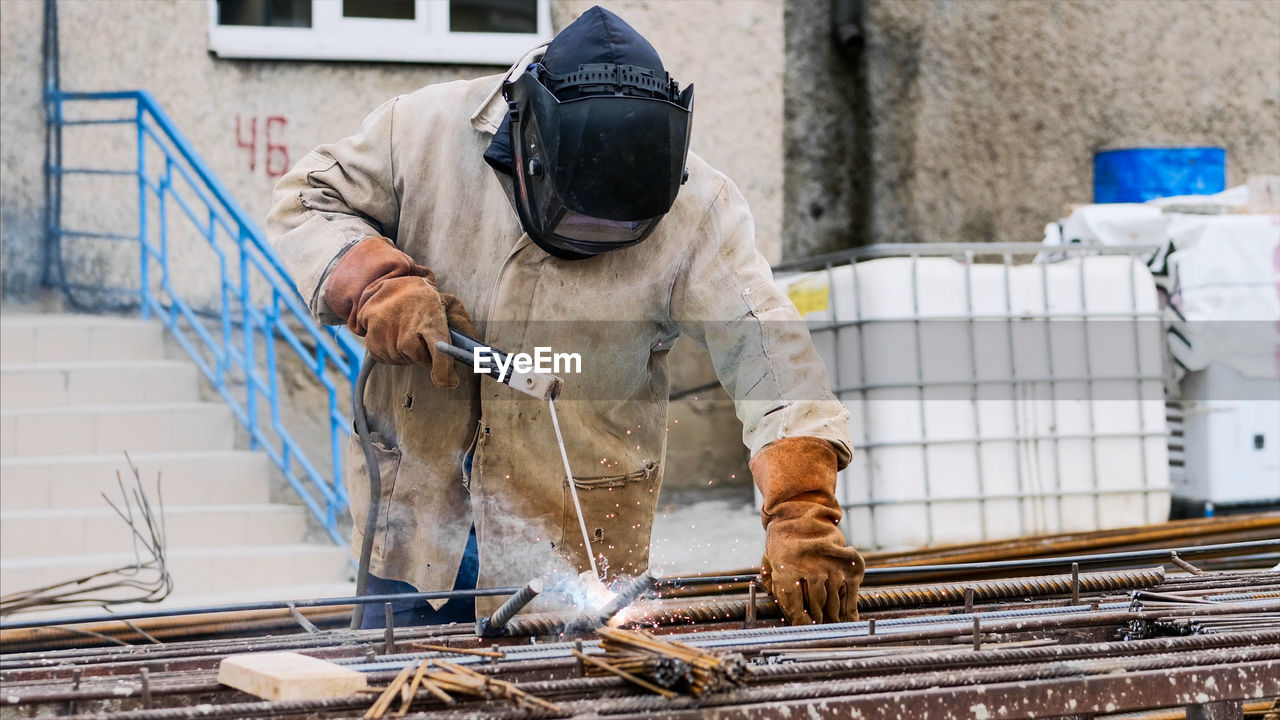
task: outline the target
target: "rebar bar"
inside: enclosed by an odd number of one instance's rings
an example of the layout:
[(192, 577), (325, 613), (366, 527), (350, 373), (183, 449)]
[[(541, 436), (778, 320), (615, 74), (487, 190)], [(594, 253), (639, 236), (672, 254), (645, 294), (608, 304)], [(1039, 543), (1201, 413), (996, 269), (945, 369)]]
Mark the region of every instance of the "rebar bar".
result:
[(527, 582), (521, 589), (505, 602), (491, 615), (478, 617), (476, 621), (476, 636), (481, 637), (495, 637), (504, 634), (507, 625), (510, 620), (541, 593), (543, 589), (543, 583), (541, 579), (535, 578)]
[[(1047, 553), (1060, 554), (1157, 542), (1168, 544), (1178, 539), (1199, 541), (1207, 537), (1257, 531), (1261, 540), (1280, 534), (1280, 511), (1253, 514), (1189, 519), (1093, 532), (1035, 536), (1011, 540), (993, 541), (898, 552), (873, 552), (863, 554), (869, 566), (878, 567), (932, 565), (942, 562), (980, 562), (1030, 556), (1042, 556)], [(1176, 565), (1181, 559), (1179, 550), (1178, 559), (1170, 559)]]
[(844, 660), (828, 660), (780, 665), (758, 665), (750, 667), (750, 673), (754, 678), (778, 680), (794, 677), (825, 677), (837, 674), (861, 674), (877, 672), (898, 672), (911, 670), (1075, 660), (1087, 658), (1156, 654), (1182, 651), (1215, 649), (1240, 645), (1255, 645), (1280, 642), (1280, 630), (1260, 629), (1254, 631), (1238, 632), (1228, 635), (1202, 635), (1108, 642), (1083, 645), (1054, 645), (1021, 648), (989, 649), (977, 656), (970, 650), (939, 649), (935, 653), (894, 655)]
[[(1070, 575), (917, 586), (871, 588), (860, 593), (857, 603), (860, 611), (962, 602), (968, 590), (979, 600), (1038, 597), (1070, 593), (1073, 586)], [(656, 625), (676, 623), (700, 623), (741, 620), (747, 617), (747, 600), (731, 599), (634, 607), (629, 621), (638, 625)], [(1079, 575), (1080, 591), (1092, 593), (1158, 586), (1163, 582), (1164, 574), (1161, 568), (1147, 570), (1087, 573)], [(514, 619), (508, 626), (509, 634), (532, 636), (557, 634), (565, 629), (565, 621), (560, 615), (530, 615)], [(775, 618), (781, 616), (776, 602), (770, 598), (757, 598), (754, 615), (758, 618)], [(570, 632), (591, 629), (570, 625)]]
[(458, 590), (368, 595), (356, 597), (340, 597), (234, 603), (183, 608), (170, 608), (110, 614), (102, 614), (58, 619), (52, 622), (49, 618), (6, 622), (0, 622), (0, 632), (21, 629), (41, 628), (55, 626), (118, 622), (125, 619), (132, 620), (177, 617), (260, 610), (287, 610), (290, 603), (299, 608), (305, 608), (425, 600), (442, 600), (509, 595), (519, 591), (518, 587), (501, 587), (470, 590)]
[[(849, 708), (893, 707), (905, 717), (922, 716), (906, 709), (942, 697), (1009, 701), (1019, 706), (1065, 692), (1095, 700), (1090, 688), (1131, 679), (1156, 692), (1119, 708), (1159, 707), (1191, 686), (1209, 702), (1238, 697), (1240, 682), (1252, 682), (1249, 692), (1280, 692), (1280, 573), (1260, 571), (1165, 576), (1159, 568), (1056, 576), (982, 580), (980, 573), (957, 582), (864, 589), (864, 621), (814, 626), (779, 626), (772, 600), (761, 594), (753, 605), (761, 626), (747, 629), (726, 621), (745, 617), (750, 595), (640, 602), (618, 599), (629, 619), (698, 622), (693, 626), (653, 631), (693, 653), (740, 656), (742, 688), (709, 693), (696, 700), (637, 696), (644, 691), (618, 677), (582, 677), (575, 669), (574, 649), (661, 688), (680, 692), (694, 671), (682, 657), (636, 657), (640, 653), (606, 648), (590, 636), (542, 643), (535, 635), (496, 638), (493, 649), (457, 656), (455, 648), (476, 646), (474, 624), (398, 629), (394, 635), (400, 654), (365, 657), (367, 651), (383, 649), (384, 630), (335, 631), (267, 637), (17, 654), (0, 657), (0, 709), (16, 716), (84, 713), (83, 717), (117, 714), (124, 718), (355, 717), (369, 708), (373, 695), (300, 702), (247, 702), (216, 683), (216, 667), (226, 654), (288, 647), (364, 673), (385, 695), (380, 710), (389, 715), (410, 710), (431, 717), (543, 717), (552, 711), (530, 699), (518, 708), (509, 697), (536, 696), (569, 715), (625, 716), (659, 713), (688, 718), (699, 712), (752, 718), (786, 706), (838, 714)], [(426, 670), (442, 660), (454, 667), (461, 683), (479, 688), (509, 687), (508, 696), (454, 694), (451, 706), (424, 684), (403, 683), (388, 694), (386, 687), (408, 667)], [(737, 575), (700, 578), (704, 591), (717, 592)], [(506, 621), (512, 629), (548, 616), (520, 614)], [(1037, 716), (1070, 713), (1070, 708), (1043, 705)], [(551, 635), (564, 627), (562, 616), (554, 624), (537, 635)], [(224, 616), (215, 615), (198, 621), (211, 628)], [(162, 620), (180, 630), (189, 619)], [(1118, 643), (1117, 632), (1137, 639)], [(163, 637), (150, 622), (147, 633)], [(1158, 680), (1177, 677), (1180, 685)]]
[[(1260, 689), (1280, 692), (1280, 675), (1274, 672), (1280, 665), (1280, 644), (1258, 647), (1229, 648), (1198, 653), (1183, 653), (1126, 659), (1122, 662), (1109, 658), (1081, 661), (1028, 664), (977, 671), (967, 669), (838, 681), (796, 682), (779, 685), (756, 686), (696, 698), (679, 697), (671, 700), (643, 696), (561, 703), (565, 711), (605, 715), (669, 713), (697, 708), (700, 712), (714, 713), (713, 708), (786, 703), (857, 696), (874, 696), (915, 691), (932, 691), (938, 688), (1025, 682), (1046, 679), (1127, 673), (1151, 672), (1156, 675), (1174, 668), (1227, 666), (1246, 663), (1252, 677), (1270, 677), (1270, 681), (1257, 684)], [(510, 713), (489, 714), (492, 720), (521, 717)], [(1155, 683), (1155, 677), (1141, 679)]]
[[(964, 564), (872, 568), (867, 570), (868, 580), (902, 577), (927, 576), (931, 573), (958, 572), (977, 573), (1010, 570), (1028, 570), (1047, 567), (1069, 567), (1072, 561), (1087, 565), (1126, 563), (1169, 558), (1174, 551), (1181, 557), (1227, 555), (1262, 549), (1280, 548), (1280, 539), (1258, 541), (1054, 558), (1044, 558)], [(468, 598), (514, 594), (521, 588), (504, 587), (487, 589), (393, 594), (357, 597), (286, 600), (206, 606), (190, 608), (138, 611), (130, 613), (106, 614), (60, 619), (58, 625), (116, 622), (125, 619), (131, 620), (253, 610), (275, 609), (286, 610), (291, 603), (300, 608), (410, 600)], [(50, 626), (46, 619), (6, 622), (0, 622), (0, 631)]]
[(643, 594), (652, 589), (655, 582), (655, 577), (650, 571), (646, 571), (632, 581), (619, 591), (615, 597), (599, 612), (597, 627), (606, 624), (616, 615), (634, 602)]

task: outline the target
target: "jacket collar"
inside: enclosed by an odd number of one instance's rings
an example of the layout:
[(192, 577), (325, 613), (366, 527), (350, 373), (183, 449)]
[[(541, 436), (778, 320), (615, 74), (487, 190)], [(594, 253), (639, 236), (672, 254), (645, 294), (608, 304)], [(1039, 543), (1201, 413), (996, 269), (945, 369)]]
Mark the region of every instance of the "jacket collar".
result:
[(548, 43), (544, 42), (526, 53), (504, 73), (470, 118), (472, 126), (477, 130), (491, 134), (495, 133), (508, 110), (506, 101), (502, 94), (502, 88), (505, 83), (518, 77), (531, 64), (541, 59)]

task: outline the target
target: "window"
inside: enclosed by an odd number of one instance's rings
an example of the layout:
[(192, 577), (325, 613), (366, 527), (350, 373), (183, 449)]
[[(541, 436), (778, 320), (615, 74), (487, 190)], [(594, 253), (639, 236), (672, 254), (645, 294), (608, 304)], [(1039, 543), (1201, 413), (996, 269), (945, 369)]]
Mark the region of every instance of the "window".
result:
[(237, 58), (425, 62), (509, 65), (528, 49), (552, 36), (548, 0), (210, 0), (210, 50), (220, 57)]

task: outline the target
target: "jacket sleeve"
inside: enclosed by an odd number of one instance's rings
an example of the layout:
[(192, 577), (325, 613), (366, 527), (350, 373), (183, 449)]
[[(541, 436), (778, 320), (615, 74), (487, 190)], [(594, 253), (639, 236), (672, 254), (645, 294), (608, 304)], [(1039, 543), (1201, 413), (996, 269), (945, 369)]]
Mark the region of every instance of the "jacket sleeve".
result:
[(382, 235), (394, 241), (399, 218), (399, 190), (392, 151), (392, 135), (397, 97), (374, 110), (364, 121), (358, 133), (335, 143), (320, 146), (310, 152), (278, 182), (274, 190), (272, 208), (267, 219), (267, 235), (313, 314), (325, 324), (338, 324), (344, 321), (329, 310), (323, 300), (323, 283), (334, 263), (355, 243), (367, 237)]
[(830, 392), (825, 366), (815, 350), (807, 327), (792, 303), (773, 282), (771, 267), (755, 248), (754, 225), (746, 202), (735, 184), (726, 179), (695, 232), (673, 285), (671, 316), (682, 332), (708, 348), (720, 383), (734, 399), (736, 412), (743, 425), (743, 439), (752, 456), (773, 441), (786, 437), (816, 437), (830, 441), (842, 469), (852, 457), (848, 411)]

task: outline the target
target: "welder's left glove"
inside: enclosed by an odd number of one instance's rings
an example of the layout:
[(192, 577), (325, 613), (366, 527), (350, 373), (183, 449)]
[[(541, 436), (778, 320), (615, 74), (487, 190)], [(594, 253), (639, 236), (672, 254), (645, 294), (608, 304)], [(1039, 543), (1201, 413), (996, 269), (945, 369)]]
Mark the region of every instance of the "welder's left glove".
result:
[(847, 544), (838, 524), (843, 513), (835, 497), (837, 456), (829, 441), (811, 437), (791, 437), (773, 442), (757, 453), (750, 464), (753, 477), (763, 496), (762, 521), (767, 531), (762, 573), (765, 589), (774, 596), (787, 620), (794, 625), (857, 620), (857, 594), (865, 572), (865, 564), (860, 554)]

